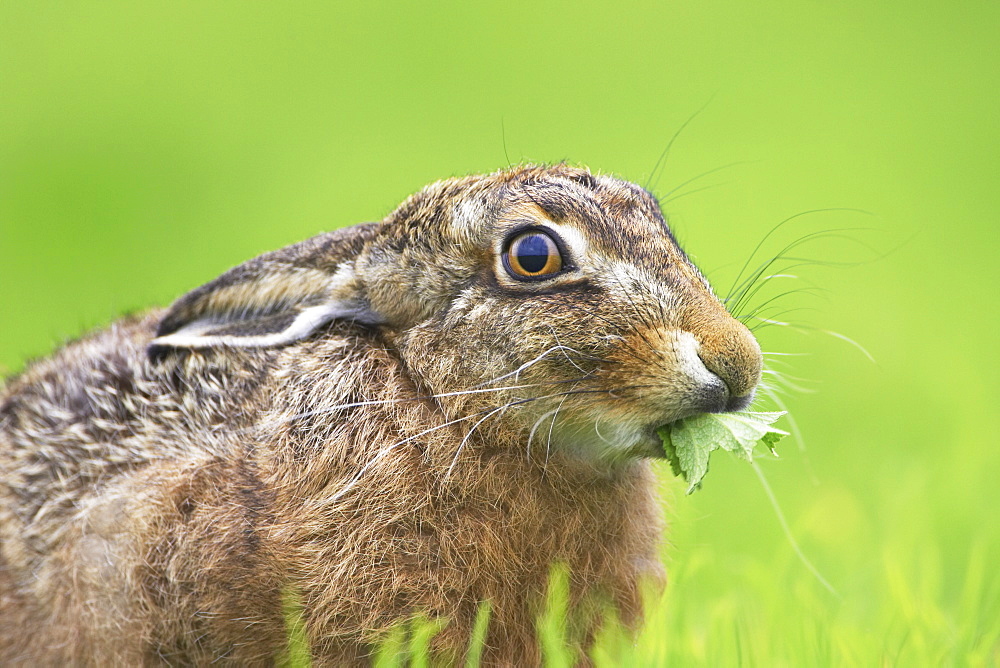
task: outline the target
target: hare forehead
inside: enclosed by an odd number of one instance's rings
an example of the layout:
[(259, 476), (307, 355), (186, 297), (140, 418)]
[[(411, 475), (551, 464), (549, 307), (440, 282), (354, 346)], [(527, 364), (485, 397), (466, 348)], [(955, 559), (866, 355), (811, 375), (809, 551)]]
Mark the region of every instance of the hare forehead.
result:
[(589, 218), (570, 217), (557, 222), (549, 219), (540, 220), (539, 225), (558, 234), (571, 254), (573, 262), (595, 278), (604, 278), (606, 283), (634, 287), (640, 284), (653, 285), (664, 283), (673, 284), (681, 277), (686, 281), (700, 282), (700, 276), (666, 230), (665, 223), (637, 214), (615, 218), (608, 216)]

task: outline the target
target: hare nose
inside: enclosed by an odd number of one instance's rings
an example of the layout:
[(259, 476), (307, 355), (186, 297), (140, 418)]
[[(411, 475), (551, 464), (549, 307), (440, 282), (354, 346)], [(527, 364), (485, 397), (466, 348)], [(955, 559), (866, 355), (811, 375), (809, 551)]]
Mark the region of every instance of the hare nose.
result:
[(748, 328), (741, 322), (730, 315), (720, 303), (703, 300), (697, 309), (689, 311), (685, 328), (693, 334), (699, 343), (698, 355), (706, 367), (726, 384), (731, 398), (729, 410), (744, 408), (760, 380), (762, 364), (762, 354), (758, 343)]

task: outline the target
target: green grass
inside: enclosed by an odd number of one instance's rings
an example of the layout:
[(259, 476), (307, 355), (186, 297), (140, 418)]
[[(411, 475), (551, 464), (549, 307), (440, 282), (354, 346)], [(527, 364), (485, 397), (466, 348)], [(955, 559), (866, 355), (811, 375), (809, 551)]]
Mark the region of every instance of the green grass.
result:
[(288, 642), (284, 654), (278, 657), (276, 664), (282, 668), (308, 668), (311, 664), (311, 657), (302, 604), (300, 596), (295, 589), (287, 586), (282, 593), (282, 609)]
[(892, 552), (883, 555), (874, 588), (842, 589), (843, 598), (834, 597), (790, 555), (771, 564), (746, 563), (743, 577), (731, 579), (731, 591), (706, 597), (704, 583), (720, 566), (717, 555), (710, 549), (695, 549), (671, 562), (672, 577), (662, 601), (658, 601), (635, 646), (618, 654), (598, 648), (604, 666), (627, 660), (630, 665), (751, 665), (790, 666), (843, 665), (934, 666), (996, 665), (1000, 658), (1000, 609), (996, 582), (984, 588), (982, 551), (970, 555), (963, 597), (951, 601), (936, 587), (944, 574), (921, 566)]

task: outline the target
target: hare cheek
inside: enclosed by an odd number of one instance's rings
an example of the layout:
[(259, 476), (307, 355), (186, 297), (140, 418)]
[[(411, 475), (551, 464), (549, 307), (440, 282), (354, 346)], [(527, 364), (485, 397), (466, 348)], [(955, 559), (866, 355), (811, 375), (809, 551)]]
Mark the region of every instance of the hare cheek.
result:
[[(613, 373), (604, 377), (605, 388), (613, 393), (614, 400), (597, 401), (580, 410), (563, 410), (550, 430), (545, 430), (549, 441), (542, 446), (553, 446), (581, 459), (594, 462), (612, 462), (644, 457), (662, 457), (662, 447), (655, 432), (658, 426), (695, 414), (725, 410), (728, 393), (725, 383), (705, 366), (698, 354), (700, 345), (693, 335), (686, 331), (658, 329), (644, 332), (634, 340), (622, 342), (624, 353)], [(637, 367), (636, 351), (644, 350), (642, 368)]]

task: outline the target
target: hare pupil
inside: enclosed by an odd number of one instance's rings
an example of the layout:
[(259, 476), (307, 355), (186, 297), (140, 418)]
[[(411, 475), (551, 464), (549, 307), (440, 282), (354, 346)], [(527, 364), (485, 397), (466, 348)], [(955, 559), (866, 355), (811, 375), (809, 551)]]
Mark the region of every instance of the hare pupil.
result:
[(544, 270), (549, 261), (551, 241), (542, 234), (534, 234), (525, 237), (518, 246), (516, 254), (517, 259), (524, 271), (530, 274), (536, 274)]

